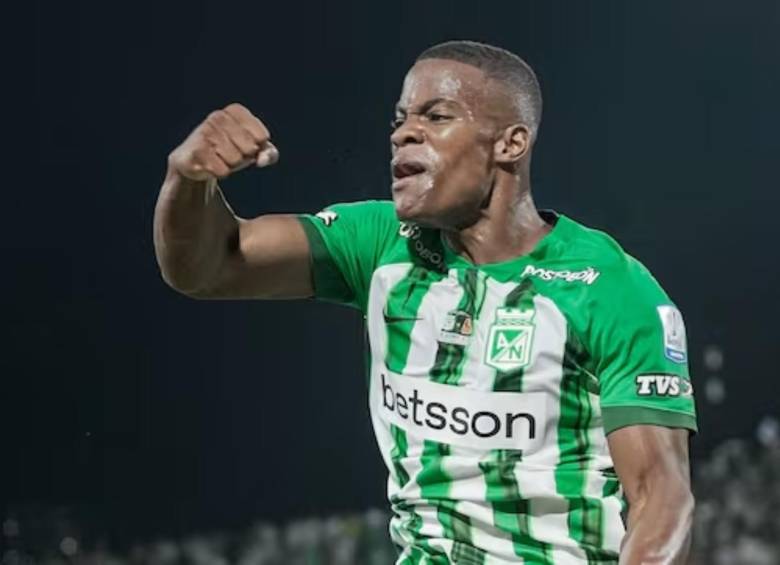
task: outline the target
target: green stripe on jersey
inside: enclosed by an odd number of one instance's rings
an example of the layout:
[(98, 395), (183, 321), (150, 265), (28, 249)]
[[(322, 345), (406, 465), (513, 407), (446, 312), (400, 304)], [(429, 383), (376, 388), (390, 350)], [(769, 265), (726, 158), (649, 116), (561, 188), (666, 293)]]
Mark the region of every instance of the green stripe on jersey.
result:
[(401, 487), (405, 486), (409, 479), (409, 475), (399, 461), (407, 456), (408, 448), (406, 435), (403, 429), (391, 424), (390, 429), (394, 444), (391, 450), (391, 455), (397, 480)]
[[(449, 496), (452, 480), (443, 468), (444, 457), (450, 454), (451, 449), (449, 445), (430, 440), (424, 440), (423, 453), (421, 459), (422, 466), (417, 477), (417, 481), (421, 488), (421, 498), (432, 501), (437, 507), (437, 516), (446, 538), (453, 540), (452, 558), (455, 563), (459, 562), (480, 565), (484, 562), (484, 552), (472, 546), (471, 525), (470, 518), (456, 510), (454, 501), (446, 500)], [(456, 386), (460, 380), (467, 356), (466, 345), (438, 342), (437, 354), (430, 375), (431, 381)], [(474, 320), (478, 317), (485, 298), (486, 284), (486, 277), (474, 269), (458, 271), (459, 282), (464, 292), (457, 307), (458, 311), (464, 312)]]
[(431, 285), (443, 278), (440, 274), (434, 273), (418, 266), (412, 266), (406, 277), (402, 278), (389, 292), (382, 313), (394, 321), (385, 324), (387, 335), (387, 351), (385, 363), (389, 370), (398, 373), (403, 373), (411, 346), (411, 335), (418, 316), (420, 306)]
[[(412, 266), (406, 276), (399, 281), (389, 292), (382, 314), (397, 318), (391, 323), (386, 323), (387, 339), (387, 350), (385, 362), (388, 369), (402, 374), (406, 364), (411, 345), (411, 334), (423, 298), (433, 283), (441, 280), (442, 276), (431, 272), (419, 266)], [(400, 462), (407, 454), (408, 444), (405, 431), (392, 424), (389, 428), (395, 444), (390, 452), (397, 480), (402, 488), (410, 478)]]
[(490, 459), (480, 462), (479, 466), (484, 475), (487, 487), (485, 499), (493, 505), (494, 522), (497, 528), (509, 533), (511, 536), (514, 552), (526, 562), (535, 564), (552, 565), (549, 544), (534, 539), (531, 534), (528, 521), (529, 505), (520, 492), (514, 474), (516, 464), (522, 457), (520, 450), (496, 450), (491, 453)]
[[(498, 528), (511, 533), (514, 552), (526, 562), (544, 565), (552, 565), (550, 544), (534, 539), (531, 532), (529, 519), (530, 513), (529, 503), (521, 493), (514, 474), (516, 464), (522, 460), (522, 450), (496, 450), (491, 454), (491, 458), (478, 464), (484, 473), (487, 486), (486, 498), (492, 503), (495, 523)], [(526, 309), (534, 308), (533, 297), (537, 294), (531, 279), (524, 279), (507, 296), (504, 302), (505, 307)], [(510, 371), (496, 371), (493, 388), (494, 391), (522, 392), (524, 369), (517, 369)]]
[(565, 347), (562, 371), (560, 413), (558, 425), (559, 463), (555, 471), (556, 490), (569, 502), (569, 513), (567, 519), (569, 534), (585, 552), (589, 563), (600, 563), (604, 537), (603, 526), (604, 517), (601, 501), (588, 496), (586, 492), (587, 474), (593, 457), (589, 436), (593, 413), (588, 390), (596, 386), (586, 368), (588, 361), (587, 352), (574, 332), (569, 328)]
[[(406, 276), (396, 283), (388, 294), (382, 313), (393, 321), (385, 322), (387, 337), (387, 349), (385, 364), (389, 370), (403, 374), (411, 347), (411, 335), (419, 313), (420, 306), (424, 297), (430, 291), (430, 286), (444, 278), (442, 274), (430, 271), (420, 266), (411, 266)], [(391, 423), (390, 432), (394, 442), (390, 454), (397, 482), (403, 488), (408, 482), (410, 478), (401, 461), (408, 456), (408, 443), (406, 431)], [(408, 530), (418, 532), (422, 525), (422, 520), (414, 511), (413, 506), (404, 504), (400, 500), (396, 499), (391, 501), (396, 507), (409, 515)], [(408, 558), (414, 559), (413, 555)]]

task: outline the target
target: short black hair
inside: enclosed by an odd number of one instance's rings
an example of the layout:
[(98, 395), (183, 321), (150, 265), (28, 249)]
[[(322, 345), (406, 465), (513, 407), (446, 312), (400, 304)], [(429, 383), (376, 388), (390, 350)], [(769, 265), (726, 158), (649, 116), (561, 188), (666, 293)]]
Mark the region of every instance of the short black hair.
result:
[(532, 137), (536, 137), (542, 114), (542, 97), (539, 82), (532, 68), (523, 59), (511, 52), (502, 48), (473, 41), (461, 40), (454, 40), (435, 45), (425, 50), (417, 57), (416, 62), (427, 59), (438, 59), (453, 60), (473, 66), (483, 71), (487, 77), (501, 82), (508, 87), (509, 94), (514, 96), (517, 103), (517, 110), (522, 121), (531, 131)]

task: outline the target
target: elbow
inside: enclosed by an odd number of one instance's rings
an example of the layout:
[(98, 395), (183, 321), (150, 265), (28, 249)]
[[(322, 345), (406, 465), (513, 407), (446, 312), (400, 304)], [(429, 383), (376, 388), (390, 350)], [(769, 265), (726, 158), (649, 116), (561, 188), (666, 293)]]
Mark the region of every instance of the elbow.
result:
[(188, 298), (196, 300), (210, 300), (220, 298), (216, 293), (212, 292), (207, 288), (183, 284), (167, 280), (163, 275), (163, 280), (167, 285), (169, 287), (176, 292)]
[(158, 255), (157, 259), (160, 275), (164, 283), (170, 288), (176, 292), (187, 297), (195, 299), (200, 299), (209, 298), (208, 294), (205, 290), (205, 286), (201, 280), (191, 276), (185, 271), (167, 263)]
[(182, 253), (174, 253), (172, 249), (155, 241), (155, 256), (161, 278), (166, 285), (178, 293), (191, 298), (208, 298), (206, 291), (208, 278), (202, 266), (194, 263), (190, 256)]
[(177, 277), (174, 273), (160, 266), (160, 271), (161, 277), (164, 283), (170, 288), (178, 293), (191, 298), (198, 298), (199, 287), (181, 277)]

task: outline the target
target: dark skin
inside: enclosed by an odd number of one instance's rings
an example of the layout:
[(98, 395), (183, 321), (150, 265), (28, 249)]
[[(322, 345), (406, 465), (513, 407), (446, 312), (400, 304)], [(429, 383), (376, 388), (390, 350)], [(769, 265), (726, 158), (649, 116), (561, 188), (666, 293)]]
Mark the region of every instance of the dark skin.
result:
[(532, 131), (518, 120), (518, 114), (501, 84), (488, 78), (477, 68), (455, 61), (424, 60), (417, 63), (407, 75), (397, 108), (396, 128), (391, 137), (394, 160), (422, 161), (427, 167), (426, 172), (393, 184), (393, 197), (399, 218), (442, 229), (449, 244), (476, 264), (497, 262), (528, 253), (550, 229), (537, 213), (530, 194), (530, 166)]
[[(551, 228), (540, 218), (530, 194), (530, 165), (534, 136), (531, 125), (523, 123), (511, 98), (503, 85), (485, 77), (481, 70), (455, 61), (425, 60), (416, 64), (406, 76), (391, 140), (393, 159), (393, 198), (399, 218), (438, 228), (452, 248), (476, 265), (502, 261), (529, 253)], [(308, 241), (295, 215), (265, 215), (252, 219), (237, 218), (223, 197), (217, 181), (247, 167), (272, 165), (279, 155), (264, 124), (240, 104), (232, 104), (209, 115), (168, 158), (168, 171), (156, 205), (154, 224), (155, 250), (164, 280), (176, 290), (194, 298), (222, 299), (245, 298), (276, 299), (312, 297)], [(615, 468), (630, 504), (627, 533), (622, 543), (620, 561), (622, 565), (684, 563), (687, 558), (694, 501), (689, 484), (688, 431), (649, 425), (634, 425), (614, 431), (607, 437)]]
[(649, 564), (686, 564), (690, 547), (694, 505), (694, 499), (690, 487), (690, 477), (688, 445), (689, 431), (684, 429), (671, 429), (649, 425), (635, 425), (613, 431), (607, 438), (612, 459), (630, 505), (627, 532), (621, 543), (620, 565)]

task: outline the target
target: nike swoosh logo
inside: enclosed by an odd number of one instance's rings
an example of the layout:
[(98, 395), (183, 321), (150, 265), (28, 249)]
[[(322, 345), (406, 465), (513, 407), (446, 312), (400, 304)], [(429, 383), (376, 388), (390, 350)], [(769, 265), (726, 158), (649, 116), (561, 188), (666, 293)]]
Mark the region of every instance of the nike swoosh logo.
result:
[(394, 323), (401, 322), (418, 321), (423, 319), (419, 317), (408, 317), (390, 316), (385, 313), (383, 313), (385, 323)]

